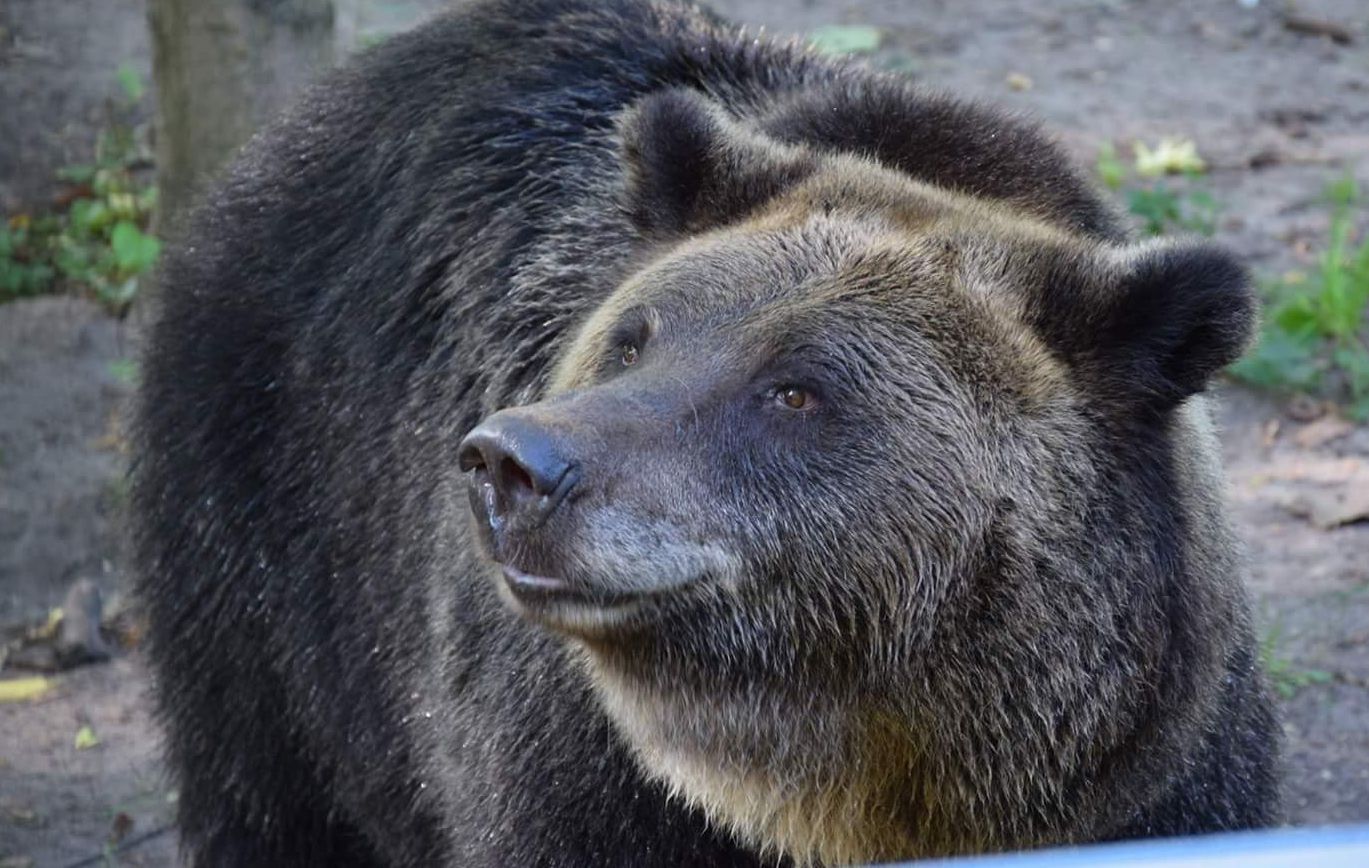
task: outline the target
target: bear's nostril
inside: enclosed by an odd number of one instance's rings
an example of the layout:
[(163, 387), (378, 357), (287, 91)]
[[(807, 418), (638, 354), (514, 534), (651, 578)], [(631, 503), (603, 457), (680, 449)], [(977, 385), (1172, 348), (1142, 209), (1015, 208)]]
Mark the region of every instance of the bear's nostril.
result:
[(548, 493), (540, 490), (528, 470), (511, 457), (506, 457), (500, 462), (499, 473), (501, 477), (501, 488), (509, 495), (513, 497), (531, 496)]
[(485, 468), (486, 464), (484, 457), (479, 447), (474, 444), (467, 444), (458, 452), (458, 465), (462, 473)]

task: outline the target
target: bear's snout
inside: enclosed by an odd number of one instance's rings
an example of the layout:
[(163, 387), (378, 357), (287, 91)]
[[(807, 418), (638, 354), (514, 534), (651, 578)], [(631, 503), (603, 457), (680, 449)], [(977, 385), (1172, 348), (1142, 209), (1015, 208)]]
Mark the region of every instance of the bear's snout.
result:
[(469, 473), (472, 504), (477, 516), (483, 515), (493, 536), (498, 540), (508, 528), (529, 529), (540, 526), (557, 508), (579, 479), (578, 465), (563, 455), (548, 427), (513, 410), (494, 413), (469, 433), (460, 444), (458, 455), (460, 469)]

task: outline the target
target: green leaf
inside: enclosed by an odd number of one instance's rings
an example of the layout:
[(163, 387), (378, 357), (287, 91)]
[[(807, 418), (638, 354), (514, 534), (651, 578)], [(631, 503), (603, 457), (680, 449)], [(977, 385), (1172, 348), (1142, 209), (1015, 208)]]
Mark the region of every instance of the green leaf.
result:
[(1329, 184), (1326, 190), (1326, 197), (1333, 205), (1348, 206), (1357, 200), (1359, 193), (1357, 183), (1353, 175), (1347, 174)]
[(111, 376), (118, 382), (127, 386), (136, 385), (138, 378), (139, 368), (137, 359), (126, 358), (112, 361), (108, 363), (108, 370)]
[(0, 297), (9, 297), (19, 295), (24, 277), (20, 267), (4, 261), (0, 266)]
[(79, 164), (59, 168), (56, 173), (58, 180), (75, 184), (89, 183), (95, 175), (96, 167), (92, 165)]
[(81, 199), (73, 203), (70, 212), (70, 225), (76, 238), (87, 236), (100, 230), (108, 224), (112, 215), (104, 201)]
[(1107, 142), (1100, 148), (1096, 164), (1096, 170), (1101, 180), (1109, 189), (1118, 190), (1126, 179), (1127, 169), (1123, 161), (1118, 157), (1115, 146), (1111, 142)]
[(142, 99), (145, 91), (144, 84), (141, 76), (131, 63), (126, 62), (119, 66), (116, 74), (118, 82), (130, 102), (137, 103)]
[(1357, 343), (1339, 345), (1332, 354), (1332, 360), (1346, 373), (1352, 392), (1356, 395), (1369, 395), (1369, 348)]
[(1349, 403), (1344, 409), (1347, 416), (1354, 421), (1361, 423), (1369, 422), (1369, 394), (1366, 394), (1362, 397)]
[(1230, 368), (1233, 375), (1248, 382), (1267, 387), (1278, 387), (1307, 390), (1316, 385), (1322, 374), (1324, 366), (1318, 355), (1321, 342), (1310, 336), (1296, 336), (1276, 328), (1266, 330), (1260, 342), (1251, 353)]
[(1186, 230), (1209, 237), (1215, 233), (1221, 207), (1210, 193), (1204, 190), (1198, 190), (1188, 194), (1182, 226)]
[(1276, 307), (1271, 316), (1272, 322), (1280, 329), (1292, 335), (1311, 337), (1322, 332), (1321, 315), (1313, 297), (1304, 294), (1293, 297)]
[(100, 744), (100, 740), (90, 725), (82, 725), (77, 732), (74, 741), (74, 746), (76, 750), (86, 750), (94, 747)]
[(51, 290), (51, 285), (56, 276), (56, 272), (54, 268), (44, 263), (38, 263), (29, 267), (30, 292), (35, 293)]
[(877, 27), (861, 25), (828, 25), (816, 29), (810, 36), (810, 43), (821, 53), (838, 56), (854, 54), (868, 54), (878, 50), (883, 41), (884, 33)]
[(122, 272), (132, 275), (144, 271), (154, 263), (160, 252), (161, 246), (157, 238), (143, 233), (132, 221), (124, 220), (115, 225), (110, 237), (111, 248), (114, 254), (116, 266)]
[(96, 292), (101, 301), (116, 311), (121, 311), (129, 305), (137, 294), (139, 285), (137, 277), (131, 277), (117, 284), (102, 280), (96, 282)]
[(1305, 684), (1323, 684), (1332, 682), (1334, 679), (1334, 674), (1328, 671), (1316, 669), (1304, 669), (1301, 673), (1302, 679)]
[(58, 270), (70, 280), (82, 283), (89, 282), (91, 267), (91, 257), (87, 248), (77, 245), (66, 245), (57, 254), (54, 261)]
[(97, 169), (91, 181), (91, 185), (95, 193), (100, 196), (104, 196), (118, 189), (118, 180), (116, 172), (112, 169), (106, 166)]
[(1180, 215), (1177, 197), (1160, 183), (1152, 188), (1135, 188), (1127, 191), (1127, 201), (1129, 211), (1144, 221), (1144, 230), (1151, 235), (1162, 235), (1169, 223), (1177, 221)]

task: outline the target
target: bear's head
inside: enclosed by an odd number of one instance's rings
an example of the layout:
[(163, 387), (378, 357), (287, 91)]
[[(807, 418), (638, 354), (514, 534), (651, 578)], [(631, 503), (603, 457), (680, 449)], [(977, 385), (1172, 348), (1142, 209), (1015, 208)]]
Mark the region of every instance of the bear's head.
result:
[[(1054, 780), (1097, 746), (1090, 711), (1070, 717), (1070, 704), (1132, 703), (1129, 685), (1147, 664), (1121, 634), (1147, 616), (1143, 581), (1173, 556), (1158, 537), (1180, 534), (1182, 504), (1167, 493), (1186, 403), (1247, 345), (1256, 315), (1247, 277), (1228, 255), (1205, 244), (1158, 242), (1127, 246), (1089, 237), (998, 203), (927, 185), (865, 158), (777, 142), (693, 92), (669, 91), (645, 99), (623, 120), (624, 206), (645, 248), (638, 266), (585, 321), (565, 351), (543, 400), (494, 413), (465, 438), (461, 453), (478, 528), (509, 605), (566, 638), (589, 667), (605, 706), (648, 771), (750, 839), (800, 858), (861, 859), (959, 848), (963, 836), (1010, 838), (1012, 830), (974, 828), (972, 797), (957, 782), (1008, 745), (980, 744), (979, 756), (952, 756), (970, 740), (1040, 738)], [(1027, 745), (1011, 780), (992, 780), (1006, 799), (1017, 798)]]

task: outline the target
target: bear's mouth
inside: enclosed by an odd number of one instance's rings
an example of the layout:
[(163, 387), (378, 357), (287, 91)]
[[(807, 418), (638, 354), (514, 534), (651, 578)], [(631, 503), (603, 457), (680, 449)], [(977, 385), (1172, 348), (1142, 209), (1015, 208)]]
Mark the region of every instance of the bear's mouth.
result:
[(664, 588), (633, 590), (608, 588), (567, 578), (530, 573), (510, 564), (495, 562), (501, 573), (500, 595), (517, 614), (542, 626), (571, 635), (587, 638), (604, 638), (647, 625), (655, 614), (667, 609), (671, 601), (687, 593), (706, 580), (704, 576)]
[(592, 587), (563, 578), (529, 573), (509, 564), (501, 563), (500, 568), (503, 574), (505, 585), (513, 596), (525, 607), (544, 607), (560, 605), (573, 605), (606, 608), (624, 605), (635, 602), (646, 595), (641, 592), (621, 591)]

